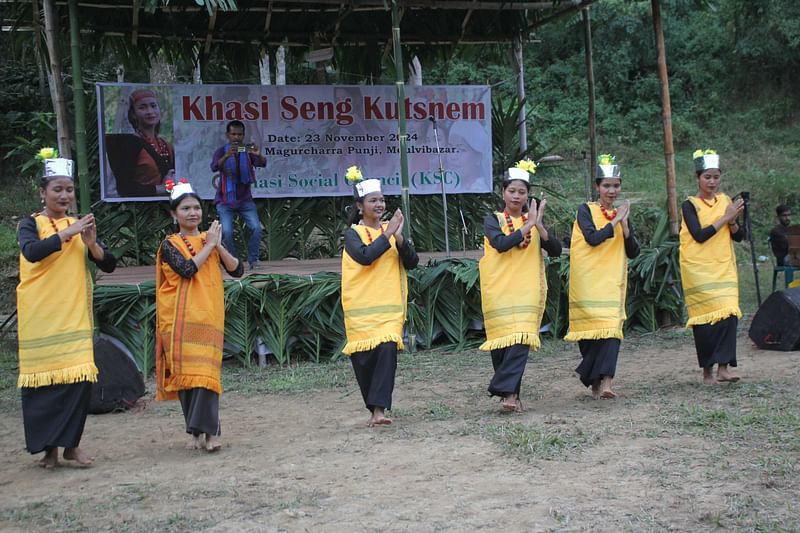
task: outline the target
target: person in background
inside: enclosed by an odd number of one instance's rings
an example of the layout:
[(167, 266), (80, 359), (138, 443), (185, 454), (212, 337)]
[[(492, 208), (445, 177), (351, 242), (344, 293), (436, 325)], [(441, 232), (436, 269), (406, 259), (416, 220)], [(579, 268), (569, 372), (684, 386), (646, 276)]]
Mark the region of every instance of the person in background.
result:
[[(741, 242), (745, 234), (737, 219), (744, 209), (744, 201), (740, 198), (734, 201), (719, 190), (721, 175), (719, 154), (712, 150), (696, 150), (693, 155), (698, 191), (695, 196), (689, 196), (682, 206), (682, 220), (680, 234), (680, 269), (688, 317), (687, 326), (692, 328), (699, 366), (703, 369), (704, 384), (739, 381), (739, 377), (731, 373), (728, 367), (736, 367), (736, 329), (740, 318), (738, 276), (733, 241)], [(716, 363), (717, 375), (712, 373)]]
[(221, 229), (218, 221), (212, 222), (207, 232), (200, 232), (199, 225), (202, 219), (202, 209), (200, 199), (189, 183), (183, 181), (176, 184), (169, 183), (171, 212), (178, 225), (178, 232), (167, 237), (159, 247), (156, 265), (156, 310), (157, 314), (156, 369), (156, 400), (180, 400), (185, 420), (186, 432), (193, 436), (188, 447), (214, 452), (220, 449), (219, 399), (222, 392), (221, 375), (225, 314), (223, 281), (220, 265), (233, 277), (241, 277), (243, 269), (240, 261), (221, 244)]
[(508, 170), (502, 185), (503, 211), (487, 215), (484, 220), (484, 254), (479, 263), (482, 308), (487, 340), (478, 349), (490, 352), (494, 373), (488, 387), (489, 395), (500, 397), (502, 409), (521, 413), (520, 389), (530, 350), (538, 350), (540, 346), (539, 332), (547, 295), (546, 273), (542, 250), (552, 257), (561, 255), (561, 244), (543, 224), (543, 216), (547, 201), (543, 199), (538, 205), (535, 197), (529, 200), (530, 178), (536, 167), (532, 161), (524, 160)]
[(71, 160), (57, 157), (53, 149), (42, 149), (45, 169), (38, 187), (44, 210), (20, 220), (18, 231), (20, 251), (20, 282), (17, 289), (19, 352), (19, 375), (17, 385), (21, 390), (22, 410), (27, 450), (32, 454), (46, 452), (38, 464), (48, 470), (58, 465), (58, 447), (64, 448), (63, 458), (87, 466), (94, 460), (79, 447), (89, 408), (92, 383), (97, 381), (98, 370), (94, 362), (93, 339), (92, 281), (86, 257), (104, 272), (112, 272), (116, 265), (116, 258), (98, 242), (96, 221), (91, 213), (75, 219), (67, 214), (75, 199), (74, 166)]
[(379, 179), (363, 179), (359, 169), (354, 166), (348, 169), (346, 179), (354, 185), (355, 201), (348, 218), (349, 228), (345, 231), (342, 258), (341, 297), (347, 341), (342, 351), (349, 356), (366, 407), (371, 413), (367, 426), (387, 425), (393, 422), (385, 413), (391, 409), (397, 362), (397, 351), (403, 349), (403, 331), (407, 308), (407, 270), (417, 267), (419, 259), (412, 245), (403, 235), (404, 216), (398, 208), (388, 222), (380, 221), (385, 212), (385, 202)]
[(786, 232), (786, 228), (791, 225), (791, 209), (787, 206), (782, 204), (776, 207), (776, 214), (779, 223), (770, 231), (769, 236), (770, 245), (776, 260), (776, 266), (789, 266), (789, 260), (788, 256), (789, 252), (788, 240)]
[(258, 268), (260, 241), (261, 243), (262, 230), (256, 207), (251, 194), (251, 186), (255, 179), (255, 167), (262, 168), (266, 166), (266, 157), (260, 153), (258, 145), (252, 144), (244, 144), (245, 126), (243, 122), (235, 120), (228, 123), (226, 127), (226, 135), (228, 142), (214, 152), (210, 167), (213, 172), (218, 172), (220, 177), (215, 198), (215, 204), (222, 228), (222, 243), (232, 255), (236, 253), (234, 238), (234, 219), (237, 214), (242, 218), (250, 234), (248, 242), (247, 260), (251, 269)]

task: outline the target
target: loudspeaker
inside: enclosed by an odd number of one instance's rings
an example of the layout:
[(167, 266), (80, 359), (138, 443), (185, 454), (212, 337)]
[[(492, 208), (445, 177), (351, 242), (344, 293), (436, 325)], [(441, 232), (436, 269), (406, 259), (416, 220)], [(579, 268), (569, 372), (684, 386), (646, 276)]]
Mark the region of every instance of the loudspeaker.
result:
[(143, 377), (131, 354), (124, 344), (110, 336), (101, 334), (94, 337), (94, 354), (95, 364), (99, 370), (98, 379), (92, 386), (89, 413), (96, 414), (128, 409), (146, 392)]
[(800, 350), (800, 287), (774, 292), (765, 300), (753, 318), (749, 331), (749, 337), (759, 348), (785, 351)]

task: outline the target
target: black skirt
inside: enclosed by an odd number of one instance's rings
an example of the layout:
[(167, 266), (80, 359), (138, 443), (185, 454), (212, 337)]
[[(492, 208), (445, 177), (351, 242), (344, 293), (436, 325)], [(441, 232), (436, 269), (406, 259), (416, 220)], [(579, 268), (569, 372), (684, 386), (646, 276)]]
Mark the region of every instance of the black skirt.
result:
[(738, 317), (731, 316), (714, 324), (705, 324), (692, 326), (699, 367), (704, 368), (709, 368), (716, 364), (737, 367), (736, 354), (736, 332), (738, 324)]
[(371, 350), (352, 353), (350, 358), (357, 381), (366, 407), (372, 412), (376, 406), (387, 410), (391, 409), (397, 362), (397, 344), (393, 342), (384, 342)]
[(60, 384), (34, 388), (21, 388), (21, 395), (23, 419), (26, 443), (26, 448), (32, 455), (58, 447), (71, 448), (79, 446), (88, 412), (91, 395), (91, 383), (86, 381), (72, 384)]
[(186, 423), (186, 432), (195, 436), (206, 434), (213, 436), (221, 436), (221, 428), (219, 418), (219, 394), (213, 391), (203, 388), (191, 388), (193, 389), (182, 390), (178, 392), (179, 397)]
[(493, 350), (491, 352), (492, 363), (495, 372), (488, 388), (489, 394), (493, 396), (505, 397), (513, 393), (519, 397), (522, 378), (526, 367), (530, 348), (527, 344), (516, 344), (509, 347)]
[(615, 374), (619, 351), (621, 343), (620, 339), (612, 338), (607, 339), (589, 340), (582, 340), (578, 341), (580, 351), (583, 358), (580, 364), (575, 370), (583, 384), (587, 387), (591, 386), (595, 381), (600, 380), (605, 376), (613, 378)]

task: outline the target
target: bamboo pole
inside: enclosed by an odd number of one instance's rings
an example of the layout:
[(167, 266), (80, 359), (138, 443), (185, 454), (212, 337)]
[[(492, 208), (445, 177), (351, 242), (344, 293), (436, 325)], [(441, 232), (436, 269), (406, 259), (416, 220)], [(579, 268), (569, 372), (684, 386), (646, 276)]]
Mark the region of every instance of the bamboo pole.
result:
[(675, 165), (671, 118), (671, 101), (669, 91), (669, 81), (667, 67), (665, 46), (660, 6), (660, 0), (651, 0), (657, 54), (658, 72), (660, 86), (664, 143), (664, 154), (666, 173), (667, 205), (670, 223), (670, 233), (676, 236), (679, 232), (679, 224), (677, 204)]
[(54, 6), (54, 0), (43, 0), (45, 27), (45, 39), (49, 57), (52, 87), (51, 96), (56, 119), (59, 156), (70, 159), (72, 155), (67, 120), (67, 113), (61, 69), (61, 62), (58, 45), (57, 18)]
[(91, 209), (91, 200), (89, 184), (88, 159), (86, 136), (86, 110), (82, 78), (79, 29), (77, 13), (78, 9), (77, 0), (69, 0), (68, 2), (73, 83), (73, 103), (74, 107), (75, 139), (76, 143), (79, 193), (79, 211), (87, 214)]
[[(513, 42), (514, 60), (517, 77), (517, 95), (520, 102), (524, 102), (526, 97), (525, 93), (524, 78), (523, 49), (523, 42), (522, 35), (520, 34), (515, 37)], [(526, 105), (523, 103), (520, 109), (518, 118), (519, 122), (519, 145), (520, 153), (524, 154), (528, 148), (527, 137), (526, 114)]]
[(593, 199), (595, 194), (594, 189), (592, 185), (596, 176), (597, 149), (596, 136), (595, 93), (595, 86), (593, 68), (592, 37), (591, 36), (591, 24), (588, 7), (583, 7), (581, 11), (583, 26), (585, 53), (585, 60), (587, 80), (588, 104), (588, 130), (590, 149), (590, 156), (588, 177), (588, 181), (586, 185), (586, 194), (587, 200)]
[(392, 14), (392, 36), (394, 52), (394, 58), (396, 73), (396, 79), (399, 137), (400, 162), (401, 170), (401, 198), (403, 214), (405, 219), (403, 232), (406, 239), (410, 239), (411, 229), (411, 220), (409, 190), (409, 177), (408, 168), (406, 118), (405, 113), (404, 74), (400, 35), (400, 21), (397, 0), (392, 0), (391, 4)]

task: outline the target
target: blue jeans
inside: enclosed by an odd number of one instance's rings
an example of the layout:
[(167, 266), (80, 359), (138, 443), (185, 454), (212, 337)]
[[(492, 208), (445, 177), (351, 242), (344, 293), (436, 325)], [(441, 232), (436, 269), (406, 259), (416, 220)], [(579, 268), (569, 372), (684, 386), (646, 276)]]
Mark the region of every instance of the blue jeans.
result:
[(247, 262), (252, 263), (258, 261), (260, 244), (262, 232), (260, 221), (258, 217), (256, 206), (253, 201), (248, 201), (235, 208), (219, 203), (216, 207), (222, 229), (222, 239), (224, 247), (232, 254), (236, 257), (236, 249), (234, 239), (234, 217), (238, 213), (250, 233), (248, 244)]

